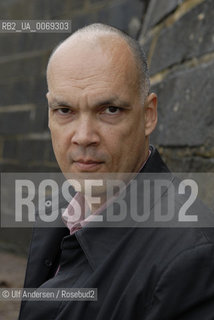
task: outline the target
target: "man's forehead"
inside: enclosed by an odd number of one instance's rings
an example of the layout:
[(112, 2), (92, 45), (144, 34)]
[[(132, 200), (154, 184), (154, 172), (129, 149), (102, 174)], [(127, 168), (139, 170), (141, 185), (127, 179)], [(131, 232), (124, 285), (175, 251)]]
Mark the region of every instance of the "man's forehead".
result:
[(110, 63), (119, 65), (122, 61), (127, 64), (131, 63), (133, 68), (135, 64), (132, 53), (128, 45), (124, 39), (115, 34), (105, 33), (100, 32), (96, 33), (90, 32), (85, 32), (87, 33), (72, 36), (65, 40), (56, 50), (53, 54), (50, 60), (49, 66), (51, 65), (56, 66), (60, 64), (60, 61), (68, 64), (73, 62), (73, 64), (78, 63), (82, 63), (91, 61), (98, 62), (100, 59), (101, 65)]
[(77, 37), (71, 38), (60, 46), (53, 55), (47, 71), (48, 84), (49, 90), (52, 86), (57, 87), (67, 79), (67, 84), (79, 88), (92, 87), (95, 85), (97, 87), (108, 84), (110, 87), (114, 86), (118, 91), (118, 86), (123, 88), (132, 87), (136, 90), (139, 79), (135, 61), (130, 49), (125, 41), (118, 36), (114, 36), (105, 34), (98, 37)]
[(90, 49), (94, 49), (105, 46), (109, 46), (109, 48), (112, 44), (115, 48), (115, 44), (118, 43), (116, 47), (120, 47), (122, 43), (126, 46), (126, 43), (124, 39), (116, 34), (115, 33), (103, 32), (102, 31), (98, 32), (89, 31), (87, 32), (82, 32), (72, 35), (63, 41), (54, 52), (53, 57), (57, 54), (63, 53), (63, 52), (75, 50), (75, 48), (81, 47), (90, 50)]
[(47, 72), (48, 77), (57, 74), (58, 80), (60, 76), (64, 77), (67, 76), (73, 78), (77, 80), (89, 76), (89, 77), (93, 75), (95, 68), (99, 70), (104, 72), (105, 68), (108, 67), (110, 61), (100, 45), (96, 43), (92, 46), (93, 45), (89, 41), (85, 42), (81, 41), (74, 41), (67, 43), (63, 44), (58, 49), (53, 55), (48, 65)]

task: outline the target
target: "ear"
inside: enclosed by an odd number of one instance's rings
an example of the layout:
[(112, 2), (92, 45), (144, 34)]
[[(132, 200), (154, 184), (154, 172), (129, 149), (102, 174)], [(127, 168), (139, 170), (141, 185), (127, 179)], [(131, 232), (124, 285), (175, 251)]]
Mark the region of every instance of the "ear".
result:
[(145, 135), (148, 136), (152, 133), (156, 126), (158, 117), (157, 116), (157, 96), (155, 93), (151, 93), (146, 99), (144, 106), (145, 118)]

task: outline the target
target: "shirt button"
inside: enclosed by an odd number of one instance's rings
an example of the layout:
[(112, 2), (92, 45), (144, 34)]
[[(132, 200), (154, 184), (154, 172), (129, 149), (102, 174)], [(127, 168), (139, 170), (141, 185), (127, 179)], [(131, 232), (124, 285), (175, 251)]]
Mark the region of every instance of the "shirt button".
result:
[(45, 260), (45, 265), (49, 268), (53, 265), (52, 261), (48, 259)]

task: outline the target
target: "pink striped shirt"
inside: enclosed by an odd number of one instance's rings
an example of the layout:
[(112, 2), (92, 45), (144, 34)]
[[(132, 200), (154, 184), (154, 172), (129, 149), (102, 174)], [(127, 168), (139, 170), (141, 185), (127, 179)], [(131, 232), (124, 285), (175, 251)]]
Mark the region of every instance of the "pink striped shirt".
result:
[[(70, 234), (72, 234), (83, 227), (90, 221), (91, 221), (95, 220), (95, 216), (99, 215), (113, 200), (118, 194), (114, 196), (110, 199), (104, 204), (96, 211), (92, 214), (90, 211), (90, 208), (84, 196), (81, 192), (78, 192), (71, 201), (66, 209), (62, 215), (62, 217), (63, 221), (70, 231)], [(150, 149), (149, 152), (148, 156), (146, 160), (141, 167), (139, 171), (140, 172), (145, 165), (151, 153)]]

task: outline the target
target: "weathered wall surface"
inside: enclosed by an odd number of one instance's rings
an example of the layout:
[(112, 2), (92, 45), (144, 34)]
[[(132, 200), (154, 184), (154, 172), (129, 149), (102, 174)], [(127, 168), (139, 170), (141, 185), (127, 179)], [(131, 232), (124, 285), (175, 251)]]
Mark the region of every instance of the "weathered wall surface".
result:
[(172, 170), (177, 171), (188, 171), (205, 172), (214, 171), (214, 58), (214, 0), (188, 0), (184, 1), (174, 0), (150, 0), (140, 37), (140, 43), (145, 46), (149, 61), (152, 87), (159, 97), (159, 121), (157, 129), (152, 136), (152, 142), (157, 145)]

